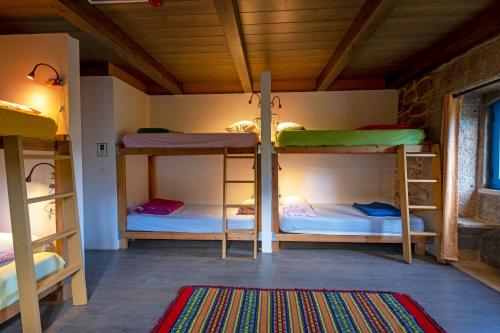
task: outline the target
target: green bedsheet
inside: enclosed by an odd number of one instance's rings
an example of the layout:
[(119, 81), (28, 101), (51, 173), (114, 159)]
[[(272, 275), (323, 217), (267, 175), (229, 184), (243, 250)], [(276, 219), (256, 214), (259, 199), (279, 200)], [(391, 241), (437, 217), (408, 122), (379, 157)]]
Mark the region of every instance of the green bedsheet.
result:
[(403, 130), (324, 130), (284, 131), (280, 132), (277, 139), (278, 145), (282, 147), (289, 146), (367, 146), (399, 145), (402, 144), (417, 145), (423, 143), (425, 136), (423, 129), (405, 129)]

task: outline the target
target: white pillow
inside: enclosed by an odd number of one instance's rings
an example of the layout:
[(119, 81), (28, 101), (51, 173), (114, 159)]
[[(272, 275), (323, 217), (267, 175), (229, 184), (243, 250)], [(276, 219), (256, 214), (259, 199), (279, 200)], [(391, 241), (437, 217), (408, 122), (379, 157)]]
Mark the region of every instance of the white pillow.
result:
[[(0, 232), (0, 252), (12, 251), (13, 249), (13, 242), (12, 233), (8, 233)], [(45, 245), (35, 250), (35, 252), (41, 252), (49, 250), (51, 247), (51, 245)], [(31, 240), (34, 241), (40, 239), (41, 237), (35, 235), (31, 235)]]
[(313, 217), (317, 215), (311, 206), (305, 199), (298, 196), (287, 196), (283, 201), (283, 206), (282, 211), (284, 216), (288, 217), (293, 216), (302, 216)]
[(305, 130), (305, 127), (300, 124), (292, 122), (282, 122), (284, 123), (279, 123), (277, 127), (277, 132), (280, 132), (286, 130)]
[(226, 127), (226, 131), (228, 132), (235, 133), (249, 133), (253, 132), (255, 133), (259, 132), (257, 127), (253, 121), (245, 120), (241, 120), (243, 121), (239, 121), (232, 124), (228, 127)]

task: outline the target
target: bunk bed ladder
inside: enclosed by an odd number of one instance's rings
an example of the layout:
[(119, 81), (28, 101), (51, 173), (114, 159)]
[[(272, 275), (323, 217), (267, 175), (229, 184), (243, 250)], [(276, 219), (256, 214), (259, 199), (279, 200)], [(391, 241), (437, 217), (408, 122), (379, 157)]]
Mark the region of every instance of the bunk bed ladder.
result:
[[(71, 145), (69, 141), (57, 141), (57, 149), (56, 154), (48, 155), (29, 155), (23, 153), (22, 137), (16, 136), (3, 136), (7, 180), (16, 269), (19, 294), (19, 300), (23, 332), (35, 333), (42, 332), (39, 305), (39, 296), (56, 285), (61, 285), (67, 278), (71, 278), (71, 288), (74, 305), (87, 305), (87, 297), (78, 211), (75, 190), (75, 183), (71, 151)], [(54, 161), (56, 168), (56, 194), (32, 198), (27, 197), (24, 163), (25, 159), (48, 159)], [(29, 211), (29, 204), (51, 200), (55, 200), (57, 209), (56, 213), (62, 222), (54, 234), (32, 241)], [(33, 250), (55, 243), (59, 249), (64, 248), (62, 252), (67, 253), (65, 268), (37, 282), (35, 276)]]
[[(400, 190), (400, 200), (402, 228), (402, 236), (403, 254), (404, 260), (408, 263), (412, 263), (411, 240), (411, 236), (420, 237), (435, 237), (435, 242), (436, 256), (439, 258), (441, 244), (442, 222), (442, 185), (441, 166), (439, 144), (434, 144), (431, 148), (431, 152), (413, 152), (405, 145), (401, 145), (398, 150)], [(430, 231), (418, 232), (410, 230), (410, 210), (431, 210), (435, 211), (435, 231)], [(433, 185), (433, 195), (434, 205), (415, 205), (410, 203), (409, 192), (409, 183), (428, 183)], [(408, 179), (408, 157), (430, 158), (432, 165), (432, 179)]]
[[(239, 154), (229, 154), (227, 146), (224, 149), (223, 174), (223, 218), (222, 257), (224, 260), (227, 256), (227, 246), (228, 236), (233, 234), (236, 235), (250, 235), (250, 238), (253, 243), (253, 259), (257, 259), (258, 239), (258, 212), (257, 201), (258, 158), (258, 152), (257, 147), (252, 155), (248, 154), (243, 155)], [(254, 170), (253, 179), (249, 180), (228, 180), (228, 159), (252, 159), (254, 162)], [(252, 229), (232, 229), (228, 227), (227, 212), (228, 209), (233, 209), (235, 208), (247, 208), (254, 209), (253, 225)], [(253, 184), (253, 190), (254, 204), (252, 205), (238, 204), (228, 204), (227, 186), (231, 184)], [(248, 241), (248, 237), (244, 239)]]

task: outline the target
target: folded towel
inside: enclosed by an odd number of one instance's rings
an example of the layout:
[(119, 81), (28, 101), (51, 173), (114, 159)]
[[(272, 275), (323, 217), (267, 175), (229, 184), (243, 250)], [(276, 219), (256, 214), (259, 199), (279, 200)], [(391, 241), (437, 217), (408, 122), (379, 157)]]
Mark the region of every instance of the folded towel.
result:
[(184, 205), (184, 203), (180, 201), (169, 200), (159, 199), (154, 199), (154, 200), (139, 206), (135, 210), (136, 212), (142, 214), (168, 215)]
[(365, 204), (355, 203), (351, 206), (357, 209), (370, 216), (401, 216), (400, 210), (390, 204), (378, 202), (373, 202), (369, 204)]

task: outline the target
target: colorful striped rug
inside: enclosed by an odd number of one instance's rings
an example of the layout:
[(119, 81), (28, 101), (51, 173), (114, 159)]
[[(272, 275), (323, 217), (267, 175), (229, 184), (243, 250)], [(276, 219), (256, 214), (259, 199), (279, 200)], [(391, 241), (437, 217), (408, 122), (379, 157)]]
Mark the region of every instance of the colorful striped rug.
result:
[(390, 292), (310, 290), (253, 289), (243, 288), (190, 286), (182, 288), (164, 315), (151, 333), (182, 332), (347, 332), (445, 332), (416, 302), (406, 295)]

